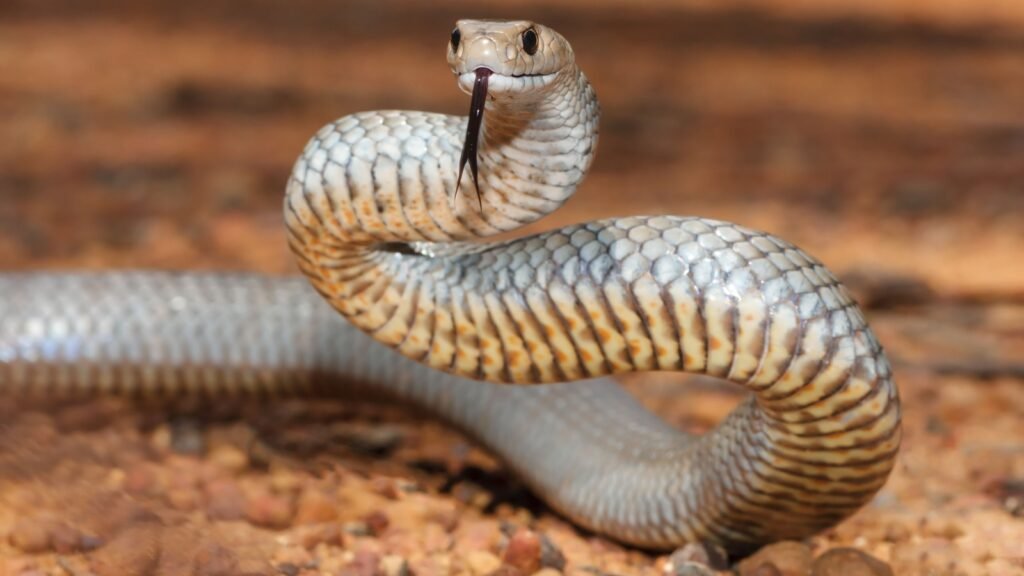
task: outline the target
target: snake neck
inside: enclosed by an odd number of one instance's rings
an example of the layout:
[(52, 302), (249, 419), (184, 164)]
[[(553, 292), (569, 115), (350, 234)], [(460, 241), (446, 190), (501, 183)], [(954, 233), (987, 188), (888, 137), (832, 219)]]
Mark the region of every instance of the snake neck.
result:
[[(595, 93), (582, 71), (574, 65), (557, 75), (556, 79), (531, 98), (496, 98), (487, 102), (483, 122), (479, 155), (480, 169), (480, 193), (485, 206), (484, 215), (497, 211), (504, 218), (493, 221), (502, 232), (533, 221), (557, 209), (573, 194), (589, 168), (596, 148), (598, 133), (599, 106)], [(475, 195), (470, 179), (465, 175), (462, 188), (471, 196)]]
[(487, 102), (478, 152), (479, 168), (478, 191), (468, 170), (458, 181), (458, 161), (462, 150), (467, 118), (415, 111), (378, 111), (348, 115), (324, 127), (313, 137), (294, 166), (286, 194), (286, 218), (292, 247), (302, 261), (365, 260), (380, 252), (430, 252), (429, 243), (478, 239), (517, 229), (556, 210), (575, 192), (591, 163), (596, 148), (599, 107), (595, 93), (583, 74), (574, 64), (526, 97), (513, 98), (499, 94)]

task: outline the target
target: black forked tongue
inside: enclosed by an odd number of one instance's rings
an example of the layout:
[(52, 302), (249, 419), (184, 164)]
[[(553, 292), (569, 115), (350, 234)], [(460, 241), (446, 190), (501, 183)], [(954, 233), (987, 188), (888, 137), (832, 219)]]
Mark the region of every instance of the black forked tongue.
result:
[(489, 77), (493, 72), (489, 69), (481, 67), (476, 69), (476, 76), (471, 99), (471, 106), (464, 144), (459, 162), (459, 167), (455, 195), (457, 196), (464, 167), (468, 162), (482, 213), (482, 193), (479, 186), (478, 177), (478, 144), (479, 136), (488, 88)]

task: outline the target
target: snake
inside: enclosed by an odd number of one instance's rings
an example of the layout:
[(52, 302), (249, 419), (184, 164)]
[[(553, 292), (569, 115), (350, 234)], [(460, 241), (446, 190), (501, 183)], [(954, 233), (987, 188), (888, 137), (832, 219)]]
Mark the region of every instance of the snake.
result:
[[(665, 215), (603, 219), (512, 239), (490, 239), (535, 221), (557, 209), (574, 193), (591, 167), (598, 139), (599, 102), (567, 39), (551, 28), (530, 21), (459, 20), (447, 44), (447, 61), (461, 90), (472, 96), (469, 116), (392, 110), (352, 113), (326, 125), (309, 140), (288, 178), (282, 207), (289, 245), (303, 275), (275, 277), (244, 273), (136, 271), (0, 273), (0, 390), (17, 394), (138, 393), (219, 397), (337, 387), (369, 390), (427, 410), (486, 447), (553, 510), (585, 529), (642, 549), (670, 549), (688, 542), (717, 543), (731, 552), (750, 550), (776, 540), (808, 537), (841, 521), (869, 502), (890, 476), (900, 444), (900, 404), (889, 361), (849, 292), (821, 262), (777, 236), (714, 219)], [(618, 384), (614, 375), (651, 371), (688, 372), (730, 381), (751, 392), (708, 434), (688, 435), (655, 415)]]

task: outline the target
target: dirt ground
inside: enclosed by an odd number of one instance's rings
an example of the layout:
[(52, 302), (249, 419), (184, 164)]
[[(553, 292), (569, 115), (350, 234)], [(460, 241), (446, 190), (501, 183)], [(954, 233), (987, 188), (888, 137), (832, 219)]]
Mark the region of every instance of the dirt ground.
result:
[[(851, 285), (894, 363), (905, 408), (905, 446), (888, 486), (858, 515), (807, 542), (814, 553), (850, 545), (887, 562), (897, 574), (1024, 574), (1024, 107), (1024, 4), (1017, 2), (868, 2), (775, 0), (628, 4), (625, 0), (528, 2), (517, 13), (498, 1), (444, 3), (235, 0), (130, 1), (10, 0), (0, 4), (0, 269), (136, 268), (252, 270), (284, 275), (295, 270), (284, 241), (279, 207), (284, 181), (305, 140), (328, 120), (360, 109), (405, 108), (464, 113), (468, 105), (447, 70), (442, 49), (456, 17), (528, 17), (553, 26), (569, 38), (603, 102), (601, 142), (593, 173), (567, 207), (532, 230), (600, 217), (644, 213), (700, 214), (774, 232), (816, 254)], [(541, 505), (468, 441), (415, 413), (334, 400), (226, 400), (202, 406), (107, 399), (50, 404), (0, 398), (0, 574), (312, 574), (403, 575), (521, 573), (616, 575), (666, 573), (668, 555), (632, 550), (573, 528)], [(740, 391), (703, 380), (647, 375), (627, 379), (630, 390), (670, 421), (695, 432), (709, 429), (740, 399)]]

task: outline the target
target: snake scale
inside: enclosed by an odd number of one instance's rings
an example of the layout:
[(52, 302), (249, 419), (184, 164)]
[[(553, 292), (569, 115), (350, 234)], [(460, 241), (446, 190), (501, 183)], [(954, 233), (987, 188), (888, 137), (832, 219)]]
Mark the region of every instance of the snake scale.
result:
[[(689, 541), (713, 541), (739, 552), (777, 539), (803, 537), (834, 524), (864, 505), (888, 479), (900, 441), (900, 407), (888, 360), (849, 294), (822, 264), (782, 239), (729, 223), (696, 217), (654, 216), (601, 220), (510, 241), (484, 242), (482, 238), (518, 228), (553, 211), (572, 195), (592, 162), (598, 135), (599, 104), (566, 39), (549, 28), (530, 22), (459, 21), (448, 44), (448, 60), (461, 88), (474, 96), (470, 118), (422, 112), (376, 111), (349, 115), (324, 127), (312, 138), (295, 165), (283, 201), (290, 245), (316, 294), (303, 279), (243, 275), (141, 272), (0, 274), (0, 388), (47, 395), (61, 390), (225, 394), (357, 383), (431, 411), (485, 445), (555, 510), (582, 526), (636, 546), (665, 549)], [(605, 376), (649, 369), (708, 374), (740, 384), (754, 393), (710, 433), (692, 438), (663, 423)], [(402, 353), (396, 355), (360, 332)]]

